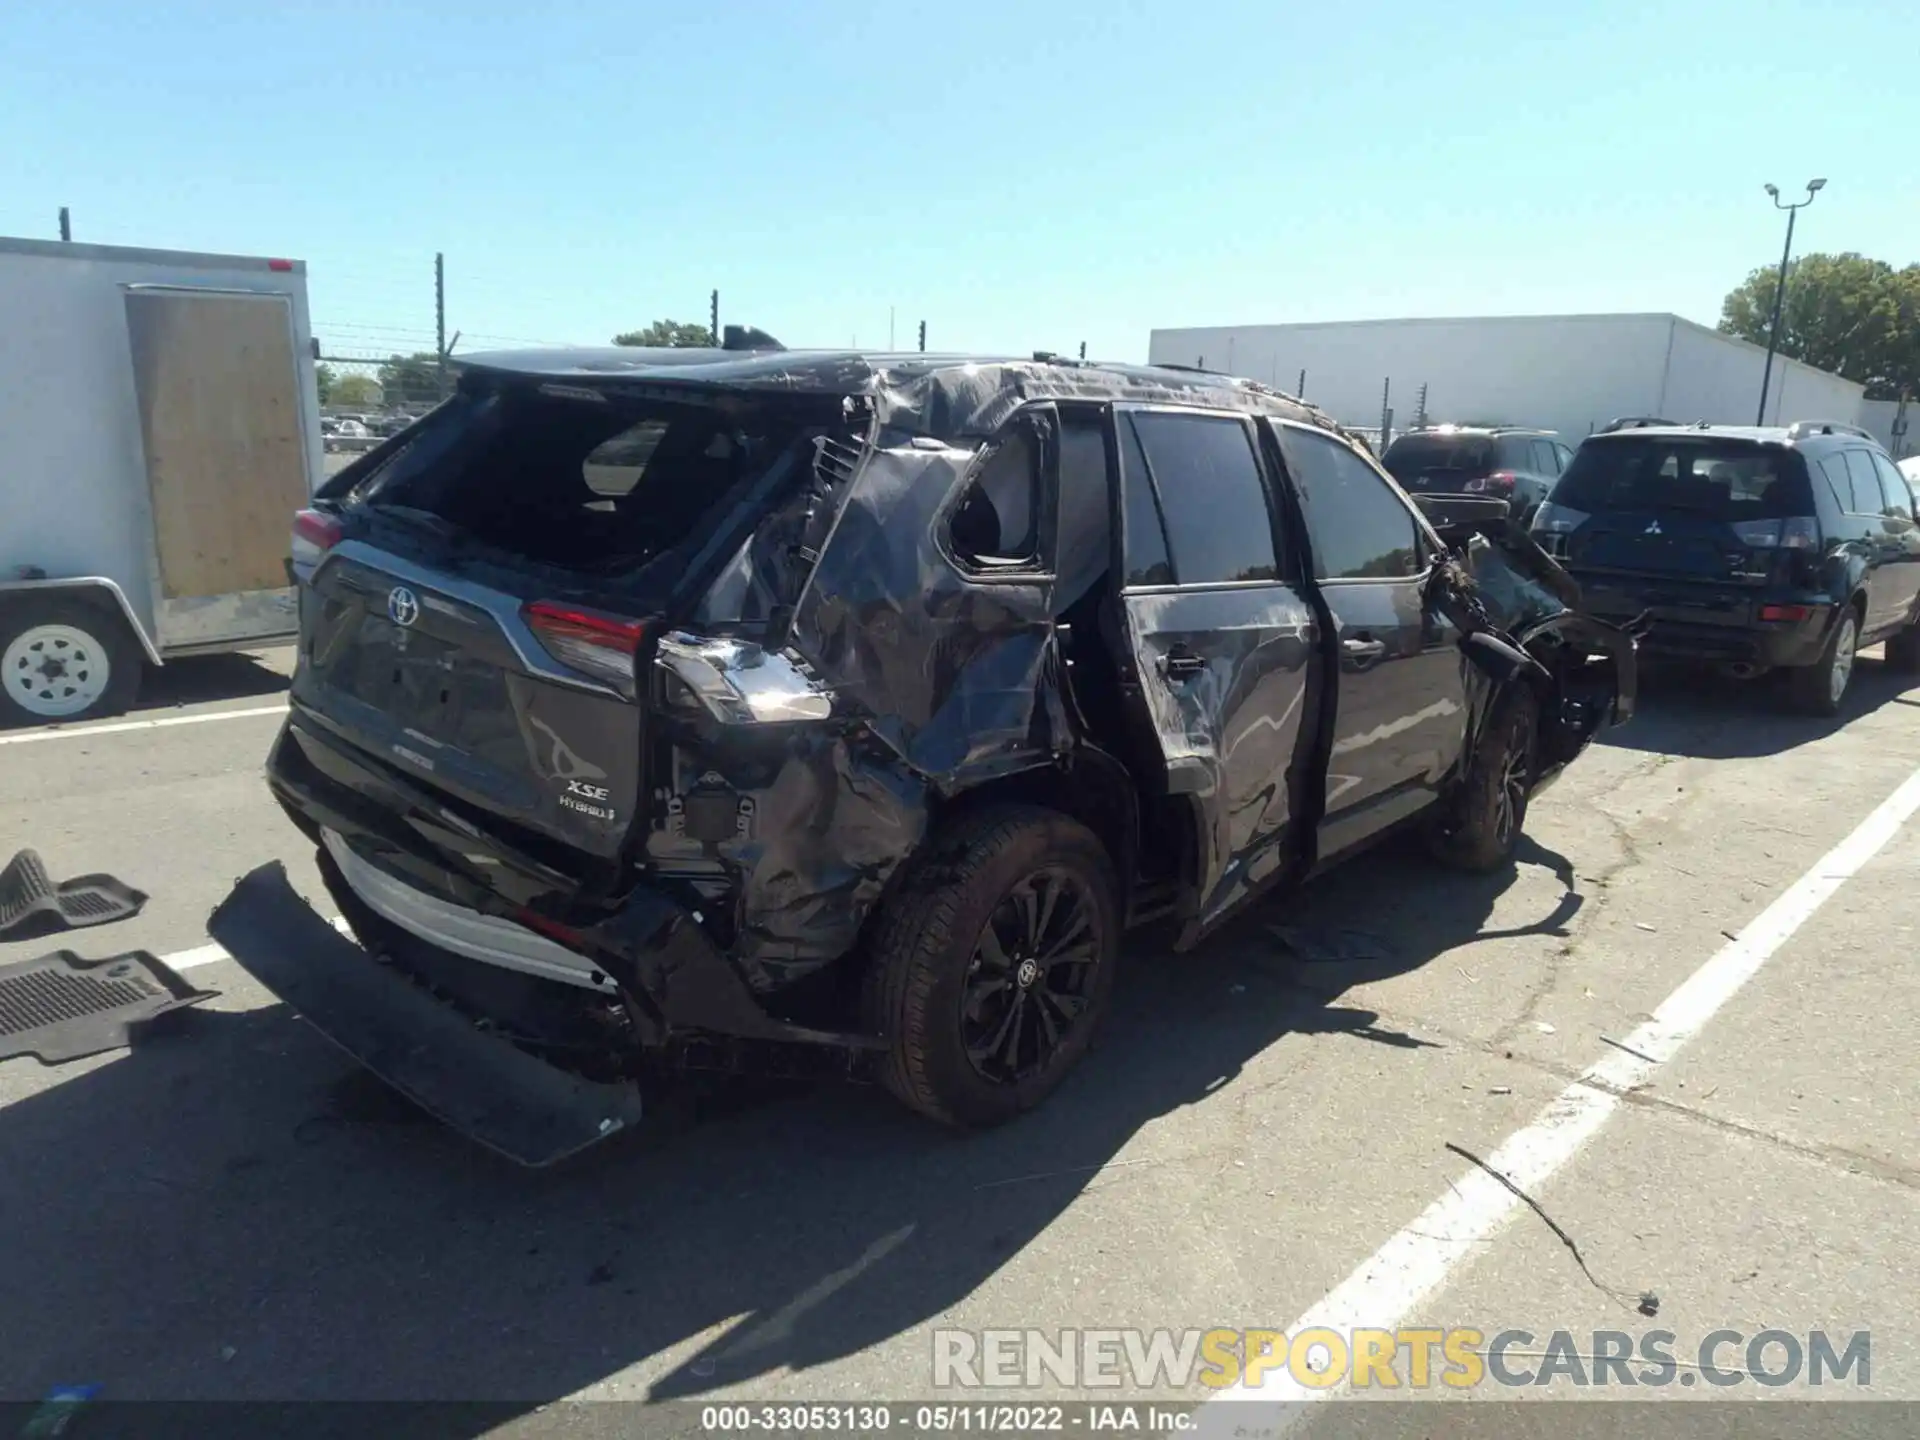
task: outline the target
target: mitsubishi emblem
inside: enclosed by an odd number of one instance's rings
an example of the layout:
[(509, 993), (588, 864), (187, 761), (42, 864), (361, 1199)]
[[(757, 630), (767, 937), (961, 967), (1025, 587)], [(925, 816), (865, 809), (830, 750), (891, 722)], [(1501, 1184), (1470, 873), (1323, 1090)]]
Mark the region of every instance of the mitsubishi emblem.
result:
[(1647, 535), (1658, 535), (1662, 533), (1660, 525), (1657, 519), (1651, 521), (1647, 528), (1643, 533)]

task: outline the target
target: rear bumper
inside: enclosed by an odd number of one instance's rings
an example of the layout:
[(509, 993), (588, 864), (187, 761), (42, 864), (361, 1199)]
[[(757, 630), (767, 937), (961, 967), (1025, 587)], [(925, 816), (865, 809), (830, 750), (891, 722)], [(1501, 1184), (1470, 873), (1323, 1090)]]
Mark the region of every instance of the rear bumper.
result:
[[(585, 976), (546, 975), (598, 990), (597, 971), (617, 986), (640, 1028), (640, 1042), (659, 1045), (674, 1032), (872, 1048), (873, 1038), (795, 1025), (770, 1014), (696, 912), (653, 884), (630, 884), (617, 899), (586, 909), (579, 900), (580, 882), (487, 834), (406, 779), (396, 777), (303, 722), (297, 710), (283, 730), (268, 762), (269, 785), (291, 819), (324, 846), (328, 831), (376, 860), (385, 877), (416, 893), (404, 916), (387, 907), (385, 917), (441, 948), (480, 964), (503, 963), (467, 918), (522, 923), (530, 911), (557, 924), (544, 928), (565, 933), (566, 949), (584, 961)], [(447, 917), (445, 934), (435, 933), (435, 912)], [(516, 961), (526, 961), (531, 947), (517, 947)]]
[(208, 932), (239, 964), (334, 1043), (443, 1123), (510, 1159), (528, 1166), (547, 1166), (638, 1122), (643, 1109), (637, 1087), (591, 1082), (553, 1066), (488, 1032), (373, 959), (314, 912), (293, 890), (277, 861), (245, 876), (209, 920)]
[[(1801, 622), (1757, 623), (1747, 626), (1714, 625), (1653, 618), (1640, 642), (1640, 651), (1651, 659), (1688, 659), (1731, 664), (1748, 664), (1764, 668), (1809, 666), (1819, 659), (1833, 612), (1825, 607)], [(1632, 616), (1606, 617), (1621, 625)]]
[[(1830, 597), (1820, 594), (1760, 590), (1739, 595), (1737, 604), (1720, 592), (1710, 603), (1694, 604), (1672, 584), (1625, 582), (1618, 574), (1572, 571), (1596, 618), (1623, 625), (1643, 614), (1646, 618), (1639, 648), (1648, 657), (1751, 665), (1764, 668), (1810, 666), (1818, 661), (1837, 608)], [(1762, 606), (1775, 604), (1806, 607), (1807, 617), (1797, 621), (1763, 621), (1756, 618)]]

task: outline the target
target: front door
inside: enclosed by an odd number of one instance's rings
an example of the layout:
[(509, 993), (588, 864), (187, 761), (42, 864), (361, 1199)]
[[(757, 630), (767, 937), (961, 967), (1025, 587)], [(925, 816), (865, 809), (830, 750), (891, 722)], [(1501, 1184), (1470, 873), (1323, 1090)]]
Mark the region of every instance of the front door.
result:
[(1130, 701), (1142, 709), (1163, 753), (1166, 793), (1187, 799), (1197, 831), (1199, 904), (1181, 941), (1188, 944), (1254, 893), (1283, 866), (1298, 779), (1296, 769), (1319, 633), (1311, 610), (1283, 569), (1273, 506), (1250, 420), (1238, 414), (1122, 407), (1117, 413), (1120, 608)]
[(1425, 608), (1429, 543), (1406, 502), (1374, 466), (1337, 438), (1303, 427), (1278, 423), (1274, 427), (1306, 520), (1316, 579), (1335, 623), (1339, 654), (1334, 731), (1318, 855), (1326, 860), (1428, 806), (1461, 750), (1467, 717), (1464, 672), (1455, 630)]

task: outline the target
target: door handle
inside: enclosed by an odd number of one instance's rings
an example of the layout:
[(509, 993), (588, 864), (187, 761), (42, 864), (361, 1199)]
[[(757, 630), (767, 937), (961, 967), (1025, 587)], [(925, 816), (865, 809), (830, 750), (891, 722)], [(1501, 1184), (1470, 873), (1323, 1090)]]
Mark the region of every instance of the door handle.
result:
[(1383, 657), (1386, 651), (1385, 642), (1370, 638), (1350, 638), (1342, 640), (1341, 645), (1344, 658), (1362, 664), (1368, 664)]
[(1161, 661), (1162, 672), (1170, 678), (1183, 679), (1201, 673), (1205, 668), (1206, 661), (1198, 654), (1184, 647), (1175, 647), (1164, 654)]

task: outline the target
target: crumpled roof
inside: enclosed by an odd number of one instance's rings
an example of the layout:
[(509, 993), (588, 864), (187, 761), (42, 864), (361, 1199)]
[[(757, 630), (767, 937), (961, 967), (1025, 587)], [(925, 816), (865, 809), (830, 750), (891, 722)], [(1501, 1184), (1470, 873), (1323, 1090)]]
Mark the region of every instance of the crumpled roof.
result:
[(1337, 430), (1341, 428), (1316, 406), (1254, 382), (1218, 374), (1161, 367), (1046, 359), (827, 351), (740, 351), (608, 347), (500, 352), (461, 357), (460, 368), (620, 390), (623, 380), (638, 387), (709, 388), (872, 397), (883, 425), (947, 441), (976, 440), (993, 433), (1023, 404), (1041, 400), (1122, 401), (1190, 405), (1272, 415)]

